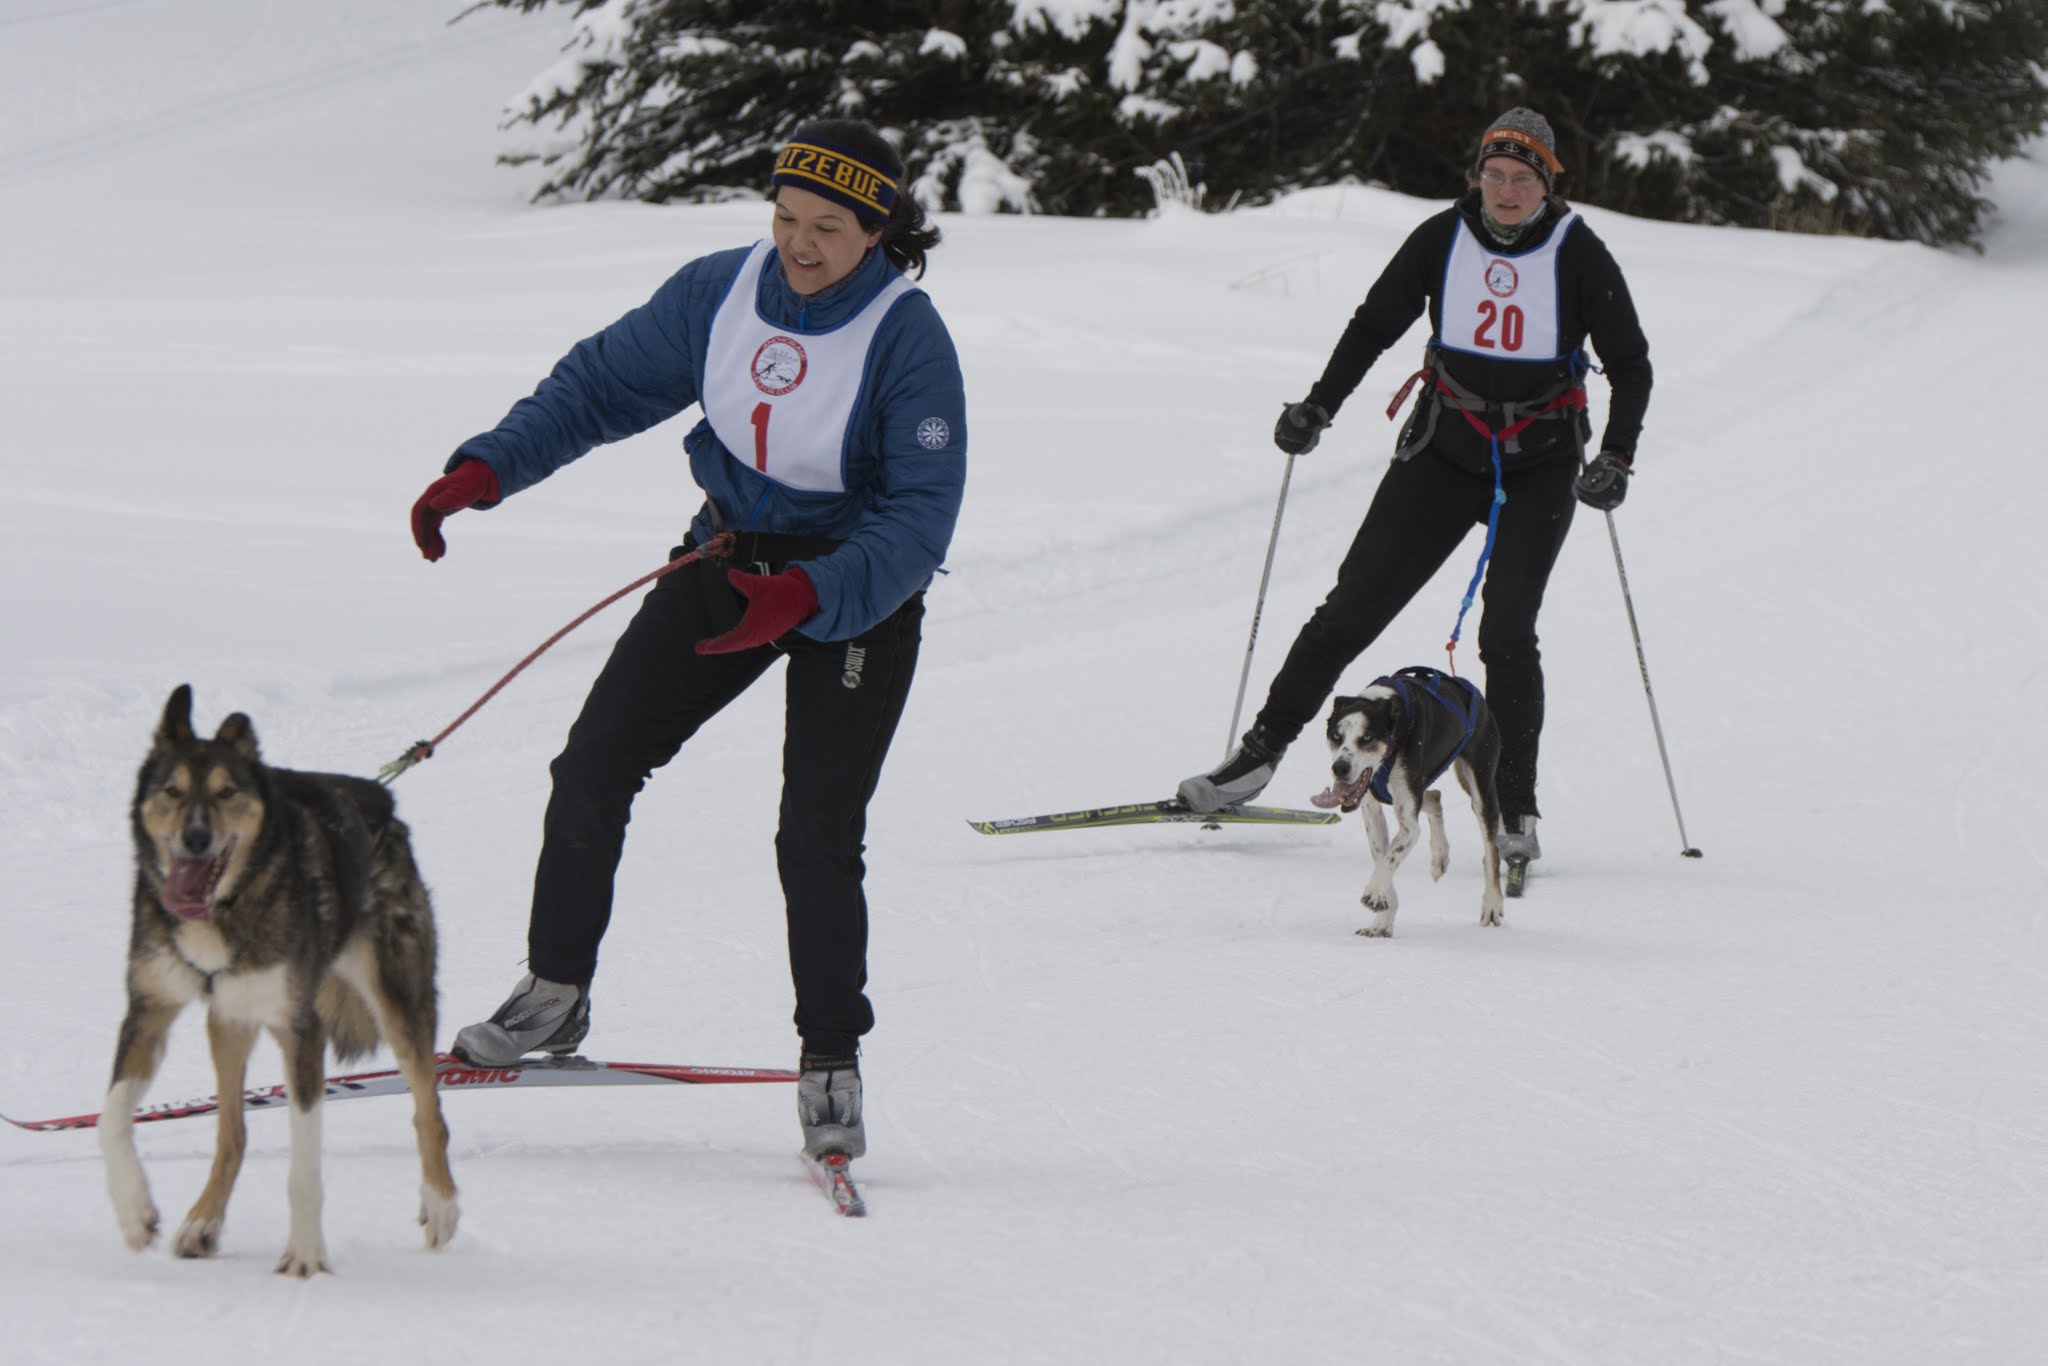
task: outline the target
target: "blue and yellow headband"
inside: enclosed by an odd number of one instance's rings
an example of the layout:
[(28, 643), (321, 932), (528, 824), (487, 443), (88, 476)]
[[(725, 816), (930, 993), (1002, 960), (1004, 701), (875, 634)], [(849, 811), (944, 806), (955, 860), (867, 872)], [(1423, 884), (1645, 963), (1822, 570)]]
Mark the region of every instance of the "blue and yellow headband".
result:
[(888, 220), (898, 190), (894, 179), (846, 151), (816, 142), (790, 141), (779, 153), (770, 182), (776, 186), (788, 185), (820, 195), (852, 209), (864, 220)]

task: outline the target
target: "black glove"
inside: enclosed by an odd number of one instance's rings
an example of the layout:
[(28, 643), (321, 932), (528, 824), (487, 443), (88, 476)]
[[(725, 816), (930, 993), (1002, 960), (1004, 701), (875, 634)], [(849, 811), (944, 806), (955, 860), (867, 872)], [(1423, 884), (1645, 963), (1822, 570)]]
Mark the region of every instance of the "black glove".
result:
[(1322, 432), (1331, 422), (1330, 415), (1320, 406), (1306, 400), (1286, 405), (1274, 431), (1274, 443), (1282, 451), (1290, 455), (1305, 454), (1313, 450), (1318, 443)]
[(1598, 510), (1611, 511), (1622, 503), (1626, 495), (1630, 466), (1630, 456), (1619, 452), (1603, 451), (1581, 469), (1574, 482), (1574, 492), (1580, 502)]

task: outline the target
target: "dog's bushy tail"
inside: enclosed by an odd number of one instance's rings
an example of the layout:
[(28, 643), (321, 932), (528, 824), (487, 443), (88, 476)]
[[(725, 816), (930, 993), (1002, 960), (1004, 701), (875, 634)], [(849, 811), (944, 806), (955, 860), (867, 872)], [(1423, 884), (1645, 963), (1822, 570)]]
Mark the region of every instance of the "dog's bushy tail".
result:
[(348, 1062), (373, 1052), (381, 1037), (371, 1008), (358, 992), (336, 977), (330, 976), (322, 985), (318, 1002), (318, 1012), (326, 1026), (330, 1046), (337, 1061)]

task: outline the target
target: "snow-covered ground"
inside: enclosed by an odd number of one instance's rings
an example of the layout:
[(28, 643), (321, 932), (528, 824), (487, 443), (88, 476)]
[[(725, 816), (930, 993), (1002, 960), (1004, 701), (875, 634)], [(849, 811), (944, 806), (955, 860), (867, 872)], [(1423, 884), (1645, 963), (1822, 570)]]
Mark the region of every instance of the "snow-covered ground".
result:
[[(836, 1221), (800, 1174), (786, 1088), (449, 1095), (464, 1225), (445, 1254), (420, 1250), (408, 1107), (376, 1100), (329, 1110), (327, 1232), (337, 1274), (301, 1285), (270, 1274), (284, 1235), (286, 1122), (261, 1114), (217, 1262), (127, 1253), (113, 1226), (93, 1135), (0, 1132), (0, 1357), (11, 1362), (1233, 1362), (2019, 1364), (2048, 1342), (2048, 1100), (2043, 896), (2044, 470), (2032, 421), (2048, 287), (2048, 167), (2006, 165), (1985, 253), (1687, 228), (1588, 213), (1630, 275), (1660, 376), (1634, 490), (1616, 519), (1697, 862), (1682, 859), (1602, 522), (1582, 516), (1543, 617), (1552, 699), (1543, 788), (1545, 861), (1503, 930), (1481, 930), (1470, 821), (1453, 801), (1451, 876), (1408, 865), (1395, 940), (1354, 938), (1368, 862), (1361, 832), (1162, 828), (985, 839), (964, 820), (1159, 796), (1221, 754), (1283, 463), (1266, 438), (1278, 404), (1306, 389), (1367, 284), (1429, 203), (1355, 189), (1306, 193), (1271, 211), (1139, 222), (949, 219), (927, 283), (962, 348), (974, 419), (969, 499), (869, 837), (874, 925), (867, 1222)], [(0, 11), (0, 785), (13, 846), (0, 934), (0, 1110), (23, 1119), (97, 1109), (122, 1002), (131, 777), (169, 689), (190, 680), (203, 725), (246, 709), (275, 762), (366, 773), (442, 726), (555, 627), (662, 560), (695, 503), (673, 424), (584, 461), (494, 513), (453, 519), (445, 562), (419, 560), (405, 512), (455, 442), (491, 424), (569, 344), (641, 300), (682, 260), (765, 232), (765, 207), (528, 206), (524, 174), (495, 167), (497, 107), (551, 61), (559, 23), (401, 0), (17, 0)], [(596, 998), (595, 1055), (770, 1067), (794, 1061), (772, 841), (781, 699), (765, 685), (704, 732), (640, 801)], [(629, 607), (572, 634), (395, 788), (438, 902), (444, 1033), (492, 1008), (518, 974), (547, 764)], [(1292, 483), (1247, 712), (1334, 571), (1390, 449), (1378, 408), (1415, 360), (1408, 345), (1381, 364)], [(1477, 536), (1346, 681), (1440, 657)], [(167, 1220), (203, 1183), (212, 1129), (192, 1120), (138, 1131)], [(202, 1029), (186, 1019), (152, 1097), (210, 1093)], [(1299, 805), (1326, 780), (1314, 737), (1291, 752), (1270, 797)]]

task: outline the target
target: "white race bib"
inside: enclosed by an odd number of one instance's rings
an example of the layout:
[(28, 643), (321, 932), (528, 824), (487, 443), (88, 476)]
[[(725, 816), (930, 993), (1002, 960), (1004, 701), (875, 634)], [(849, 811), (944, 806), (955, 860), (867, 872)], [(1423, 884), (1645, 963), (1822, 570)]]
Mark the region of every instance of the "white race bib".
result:
[(1562, 243), (1579, 216), (1571, 210), (1539, 248), (1512, 258), (1489, 249), (1461, 216), (1447, 261), (1441, 297), (1440, 345), (1450, 349), (1505, 361), (1554, 362), (1563, 358), (1558, 260)]
[(782, 485), (808, 492), (844, 493), (844, 454), (873, 339), (893, 303), (913, 287), (901, 273), (856, 314), (834, 328), (821, 332), (800, 332), (760, 317), (757, 305), (759, 279), (774, 245), (765, 239), (754, 246), (712, 320), (700, 403), (713, 430), (730, 454)]

